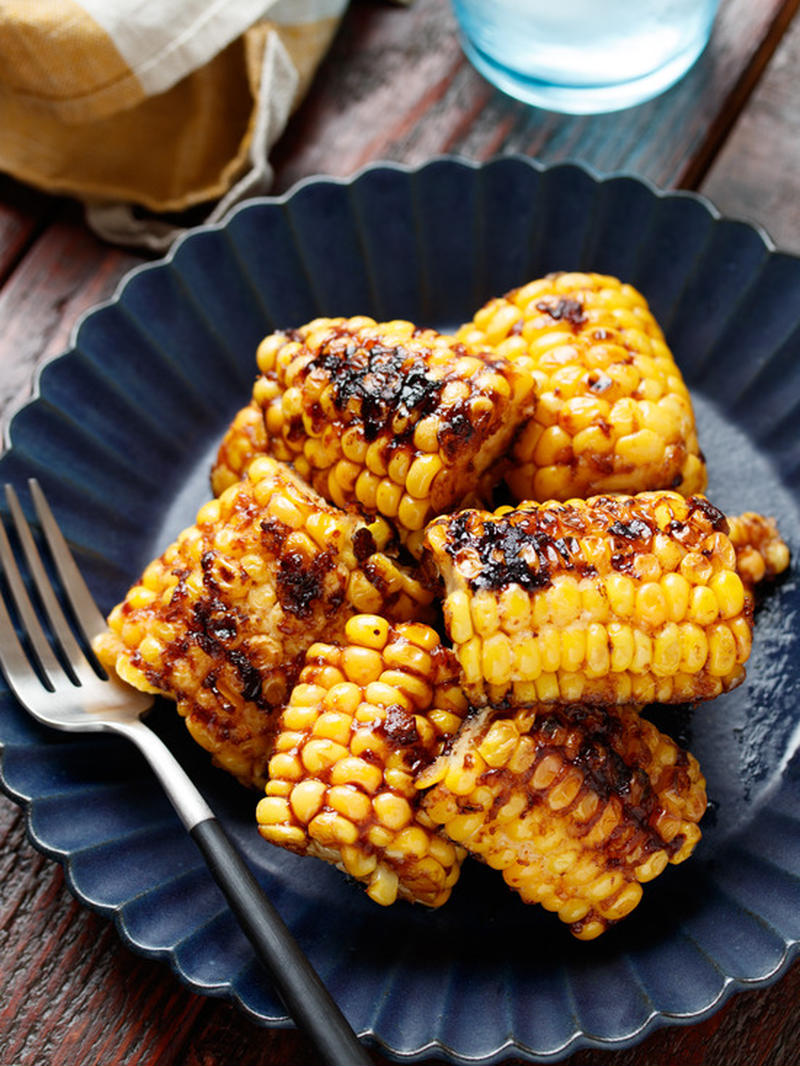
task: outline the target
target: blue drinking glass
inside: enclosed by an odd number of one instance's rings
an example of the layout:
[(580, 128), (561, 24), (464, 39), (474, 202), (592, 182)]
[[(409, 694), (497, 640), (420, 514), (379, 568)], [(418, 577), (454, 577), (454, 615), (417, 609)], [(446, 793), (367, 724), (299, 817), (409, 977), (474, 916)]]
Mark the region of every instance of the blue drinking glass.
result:
[(638, 104), (663, 92), (681, 78), (701, 54), (708, 41), (719, 0), (452, 0), (465, 52), (474, 66), (496, 87), (521, 100), (551, 110), (579, 114), (607, 112)]

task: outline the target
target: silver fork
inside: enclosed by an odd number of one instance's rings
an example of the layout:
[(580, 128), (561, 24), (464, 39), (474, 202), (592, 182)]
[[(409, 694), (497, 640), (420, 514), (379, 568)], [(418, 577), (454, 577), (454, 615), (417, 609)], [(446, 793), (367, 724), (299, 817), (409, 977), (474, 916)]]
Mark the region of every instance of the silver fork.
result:
[[(0, 667), (19, 702), (40, 722), (67, 731), (112, 731), (132, 740), (148, 760), (187, 830), (200, 848), (210, 870), (298, 1026), (315, 1046), (323, 1062), (332, 1066), (370, 1066), (372, 1061), (286, 926), (189, 777), (163, 742), (140, 718), (154, 699), (113, 678), (99, 677), (74, 634), (51, 583), (13, 486), (6, 484), (6, 498), (31, 578), (50, 628), (70, 669), (65, 670), (44, 631), (29, 597), (4, 527), (0, 521), (0, 561), (17, 615), (35, 657), (33, 664), (19, 639), (5, 603), (0, 595)], [(67, 601), (87, 644), (107, 626), (87, 587), (38, 483), (32, 478), (29, 485), (40, 527), (56, 568)]]

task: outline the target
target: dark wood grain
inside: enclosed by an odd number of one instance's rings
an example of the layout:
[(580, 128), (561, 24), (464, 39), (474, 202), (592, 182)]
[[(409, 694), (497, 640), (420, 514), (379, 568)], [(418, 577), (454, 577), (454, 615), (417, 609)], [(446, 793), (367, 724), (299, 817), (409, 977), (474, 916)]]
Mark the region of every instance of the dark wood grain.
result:
[(0, 286), (6, 280), (31, 244), (47, 224), (54, 210), (55, 201), (38, 192), (23, 185), (4, 175), (0, 175)]
[[(32, 242), (0, 290), (0, 411), (15, 409), (30, 393), (32, 374), (43, 362), (67, 348), (70, 332), (83, 311), (111, 295), (120, 277), (142, 258), (104, 244), (87, 230), (79, 205), (66, 201), (51, 201), (51, 221)], [(42, 219), (29, 209), (20, 219), (20, 231), (35, 231)]]
[(768, 70), (741, 115), (730, 136), (712, 165), (702, 188), (724, 213), (760, 222), (764, 225), (779, 247), (800, 253), (800, 112), (797, 89), (800, 66), (800, 20), (795, 20), (784, 37)]
[[(491, 88), (462, 58), (447, 0), (419, 0), (408, 10), (365, 0), (355, 0), (312, 90), (274, 154), (277, 192), (310, 173), (347, 174), (378, 157), (416, 163), (449, 151), (477, 159), (514, 150), (546, 160), (579, 159), (605, 171), (624, 169), (669, 185), (701, 186), (725, 212), (762, 222), (785, 247), (800, 248), (800, 105), (800, 86), (795, 75), (800, 57), (800, 22), (789, 25), (800, 0), (724, 0), (710, 49), (686, 79), (663, 97), (639, 108), (600, 118), (566, 118), (524, 107)], [(192, 993), (161, 962), (139, 957), (124, 947), (111, 923), (73, 901), (59, 866), (39, 855), (25, 839), (23, 815), (18, 807), (0, 795), (0, 1066), (232, 1066), (313, 1066), (311, 1052), (295, 1031), (260, 1029), (228, 1003)], [(0, 413), (28, 394), (33, 368), (64, 347), (78, 314), (112, 292), (119, 278), (139, 258), (101, 243), (86, 230), (79, 207), (0, 178)], [(568, 1066), (792, 1066), (800, 1064), (800, 965), (799, 961), (773, 987), (738, 994), (703, 1024), (657, 1030), (633, 1048), (614, 1051), (581, 1050), (565, 1060)], [(375, 1052), (379, 1066), (389, 1061)]]
[(319, 74), (318, 83), (294, 119), (275, 156), (277, 188), (284, 189), (308, 173), (323, 172), (345, 175), (376, 158), (418, 163), (443, 151), (483, 160), (497, 153), (520, 152), (547, 161), (578, 159), (605, 172), (625, 169), (666, 185), (696, 184), (695, 160), (706, 156), (743, 105), (747, 92), (766, 64), (798, 0), (723, 0), (710, 45), (688, 76), (671, 90), (647, 104), (610, 115), (567, 117), (519, 104), (491, 87), (470, 65), (460, 52), (453, 14), (444, 0), (417, 0), (410, 9), (383, 9), (373, 4), (355, 4)]
[[(67, 890), (61, 868), (38, 854), (24, 838), (24, 820), (20, 809), (0, 795), (0, 957), (7, 962), (0, 970), (0, 1066), (269, 1066), (313, 1066), (313, 1057), (304, 1040), (294, 1030), (266, 1030), (256, 1026), (230, 1004), (196, 995), (185, 988), (163, 963), (138, 957), (122, 945), (111, 923), (76, 903)], [(797, 1066), (800, 1043), (800, 1013), (792, 1007), (800, 1000), (800, 965), (798, 961), (779, 983), (758, 991), (737, 994), (705, 1024), (657, 1030), (636, 1047), (617, 1051), (581, 1050), (563, 1061), (570, 1066)], [(376, 1066), (389, 1066), (389, 1060), (375, 1052)]]

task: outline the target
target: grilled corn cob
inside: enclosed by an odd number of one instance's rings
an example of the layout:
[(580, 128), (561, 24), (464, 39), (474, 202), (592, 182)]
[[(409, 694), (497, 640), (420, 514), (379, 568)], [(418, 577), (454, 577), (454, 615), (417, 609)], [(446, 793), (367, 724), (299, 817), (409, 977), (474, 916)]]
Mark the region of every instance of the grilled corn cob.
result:
[(466, 722), (451, 749), (417, 777), (418, 789), (430, 788), (422, 802), (423, 809), (454, 843), (462, 846), (501, 873), (526, 903), (539, 903), (558, 914), (578, 939), (592, 939), (633, 910), (642, 896), (642, 883), (653, 879), (670, 863), (679, 863), (689, 857), (701, 835), (697, 824), (706, 809), (705, 783), (696, 760), (629, 707), (601, 708), (578, 705), (532, 705), (501, 713), (487, 708)]
[(467, 706), (459, 684), (459, 667), (451, 651), (442, 646), (435, 631), (422, 624), (406, 623), (392, 626), (380, 616), (358, 615), (346, 621), (344, 645), (316, 644), (309, 649), (300, 680), (281, 716), (265, 794), (257, 809), (258, 830), (270, 842), (332, 862), (366, 884), (369, 896), (383, 905), (390, 904), (399, 896), (435, 907), (445, 902), (458, 875), (464, 852), (432, 832), (429, 819), (417, 809), (414, 775), (432, 760), (460, 725)]
[(247, 478), (201, 508), (195, 525), (184, 531), (160, 558), (151, 563), (108, 619), (109, 631), (97, 638), (94, 648), (103, 664), (135, 687), (174, 698), (194, 739), (213, 754), (217, 762), (247, 784), (263, 785), (274, 716), (270, 712), (284, 701), (299, 672), (305, 650), (322, 635), (342, 636), (347, 618), (367, 605), (391, 616), (407, 617), (432, 596), (376, 549), (375, 537), (388, 536), (388, 527), (379, 520), (368, 527), (362, 519), (328, 506), (286, 466), (264, 455), (251, 464)]
[(502, 508), (493, 514), (474, 510), (434, 519), (425, 532), (426, 565), (435, 567), (445, 582), (444, 620), (463, 669), (467, 695), (474, 704), (511, 699), (518, 704), (539, 701), (609, 703), (681, 702), (712, 697), (741, 683), (752, 637), (752, 597), (737, 574), (735, 552), (726, 533), (726, 518), (702, 496), (687, 498), (669, 491), (603, 498)]
[(752, 586), (764, 579), (775, 577), (788, 568), (790, 555), (788, 547), (781, 537), (774, 519), (752, 512), (746, 512), (741, 515), (728, 518), (730, 540), (736, 552), (737, 560), (737, 569), (744, 583)]
[(661, 331), (641, 293), (612, 277), (597, 274), (557, 273), (532, 282), (486, 304), (456, 335), (468, 346), (488, 347), (533, 374), (538, 395), (533, 416), (515, 442), (506, 480), (516, 499), (562, 500), (605, 492), (633, 493), (653, 489), (676, 489), (686, 496), (706, 490), (706, 467), (699, 449), (690, 396)]
[[(349, 319), (319, 319), (295, 331), (272, 334), (261, 343), (257, 355), (261, 375), (254, 386), (253, 405), (239, 414), (222, 444), (211, 482), (217, 490), (239, 474), (256, 449), (265, 445), (274, 456), (290, 463), (325, 498), (342, 508), (354, 505), (367, 514), (380, 514), (391, 520), (413, 553), (418, 545), (422, 528), (431, 516), (452, 508), (479, 484), (482, 476), (505, 452), (518, 425), (532, 413), (531, 374), (498, 356), (470, 353), (452, 338), (400, 321), (381, 324), (362, 317)], [(253, 414), (259, 407), (263, 412), (263, 432)]]

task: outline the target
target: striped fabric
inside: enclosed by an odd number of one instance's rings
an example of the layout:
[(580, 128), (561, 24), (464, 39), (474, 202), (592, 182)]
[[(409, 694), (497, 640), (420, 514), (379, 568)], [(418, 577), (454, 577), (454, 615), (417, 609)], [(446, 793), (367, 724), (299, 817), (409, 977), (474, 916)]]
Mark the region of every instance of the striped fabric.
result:
[(176, 211), (215, 200), (217, 216), (242, 196), (267, 191), (271, 177), (267, 156), (306, 89), (337, 28), (347, 0), (35, 0), (0, 0), (0, 170), (45, 190), (77, 196), (87, 202), (89, 222), (109, 239), (161, 249), (175, 233), (161, 221), (141, 220), (133, 205), (155, 212)]

